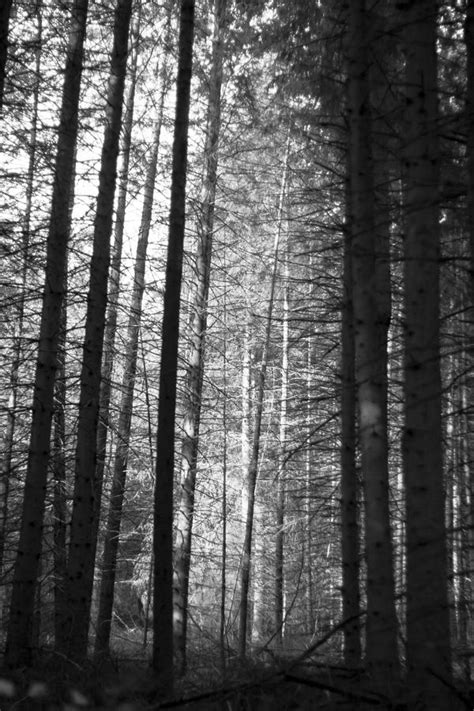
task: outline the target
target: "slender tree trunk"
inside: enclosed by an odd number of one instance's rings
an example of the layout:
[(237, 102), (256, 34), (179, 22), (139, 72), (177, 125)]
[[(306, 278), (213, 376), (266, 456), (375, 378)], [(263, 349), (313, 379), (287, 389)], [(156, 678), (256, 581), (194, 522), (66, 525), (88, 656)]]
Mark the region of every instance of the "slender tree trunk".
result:
[(58, 368), (55, 389), (55, 408), (53, 420), (54, 425), (51, 463), (53, 478), (53, 535), (54, 595), (55, 643), (56, 647), (60, 647), (62, 638), (63, 611), (65, 603), (66, 582), (67, 576), (67, 539), (66, 462), (65, 444), (66, 430), (65, 415), (66, 393), (66, 369), (65, 365), (66, 349), (67, 309), (64, 301), (61, 317), (61, 330), (60, 343), (58, 347)]
[(281, 649), (283, 644), (284, 610), (284, 548), (285, 538), (284, 533), (286, 496), (285, 491), (285, 473), (286, 463), (285, 452), (287, 440), (288, 379), (289, 369), (289, 276), (288, 255), (285, 254), (285, 280), (283, 300), (282, 345), (280, 415), (279, 438), (279, 456), (277, 482), (276, 524), (275, 577), (275, 630), (277, 647)]
[(447, 554), (445, 520), (445, 498), (443, 486), (440, 358), (439, 271), (440, 232), (439, 221), (439, 167), (436, 46), (437, 4), (428, 0), (421, 0), (416, 3), (400, 3), (400, 17), (404, 33), (406, 58), (404, 170), (405, 174), (404, 302), (405, 310), (405, 342), (404, 387), (405, 418), (403, 448), (406, 497), (407, 603), (407, 663), (409, 688), (416, 694), (420, 707), (432, 710), (452, 708), (450, 696), (451, 661), (447, 575)]
[(341, 519), (342, 533), (341, 542), (342, 564), (342, 609), (344, 624), (344, 659), (347, 667), (358, 667), (361, 662), (360, 586), (360, 552), (359, 548), (360, 542), (358, 511), (359, 488), (356, 467), (356, 405), (354, 332), (352, 290), (352, 233), (350, 199), (350, 190), (346, 191), (347, 215), (344, 233), (344, 272), (343, 276), (344, 292), (342, 317), (341, 358), (342, 362), (341, 371), (341, 438), (342, 442), (341, 453)]
[[(222, 427), (224, 435), (223, 438), (223, 448), (222, 457), (223, 461), (222, 470), (222, 540), (221, 583), (220, 620), (219, 638), (220, 642), (221, 670), (225, 674), (227, 657), (226, 654), (226, 607), (227, 585), (227, 502), (228, 460), (227, 435), (228, 428), (227, 407), (227, 305), (226, 288), (227, 284), (225, 280), (224, 284), (223, 305), (223, 356), (222, 369), (223, 383), (222, 387), (223, 393)], [(224, 274), (225, 272), (225, 251), (224, 253)]]
[[(467, 134), (466, 157), (468, 181), (468, 195), (467, 193), (469, 256), (470, 260), (469, 269), (469, 283), (467, 293), (466, 326), (466, 335), (467, 341), (466, 354), (468, 365), (465, 390), (468, 401), (472, 403), (474, 399), (474, 337), (474, 132), (472, 128), (474, 124), (474, 0), (467, 0), (465, 23), (465, 41), (467, 56), (466, 123)], [(466, 409), (467, 431), (467, 460), (469, 464), (470, 514), (469, 539), (470, 561), (469, 570), (474, 571), (474, 414), (473, 407)], [(474, 644), (474, 577), (471, 572), (470, 613), (470, 628), (469, 633), (471, 644)]]
[[(250, 314), (246, 318), (241, 355), (242, 364), (241, 373), (241, 405), (242, 409), (241, 426), (241, 473), (243, 482), (249, 482), (249, 475), (251, 456), (251, 439), (252, 417), (253, 402), (252, 401), (252, 350), (250, 332)], [(249, 504), (249, 487), (244, 485), (241, 492), (242, 533), (245, 537), (245, 532), (246, 516)], [(248, 598), (240, 599), (240, 606), (244, 605), (248, 606)], [(243, 613), (239, 607), (239, 618)], [(245, 619), (247, 620), (248, 614), (245, 610)]]
[[(150, 396), (148, 372), (144, 349), (143, 341), (140, 337), (140, 346), (142, 362), (142, 368), (144, 383), (145, 396), (147, 419), (147, 428), (150, 468), (150, 472), (154, 472), (151, 478), (153, 480), (155, 470), (154, 449), (154, 434), (152, 431), (153, 418), (152, 413), (152, 408)], [(154, 564), (153, 557), (153, 549), (151, 551), (148, 571), (146, 593), (146, 603), (144, 607), (144, 614), (145, 618), (143, 634), (143, 647), (146, 648), (148, 639), (150, 611), (152, 603), (153, 575)]]
[(260, 444), (268, 355), (273, 317), (275, 288), (278, 274), (279, 252), (281, 238), (283, 209), (287, 180), (290, 142), (288, 138), (282, 178), (273, 255), (273, 264), (268, 309), (266, 319), (266, 327), (259, 372), (255, 402), (255, 417), (247, 483), (247, 510), (245, 516), (245, 529), (240, 576), (240, 607), (239, 630), (239, 655), (241, 659), (245, 659), (247, 643), (248, 611), (248, 601), (250, 581), (253, 527), (254, 523), (255, 493), (258, 471)]
[(51, 213), (47, 245), (46, 270), (33, 401), (33, 412), (18, 555), (16, 560), (6, 647), (6, 662), (12, 666), (30, 663), (32, 654), (31, 641), (35, 595), (41, 549), (52, 418), (54, 409), (54, 391), (61, 312), (63, 308), (68, 239), (70, 228), (70, 199), (73, 187), (75, 152), (77, 134), (79, 94), (83, 62), (83, 52), (88, 4), (88, 0), (76, 0), (72, 10), (72, 19), (67, 54), (55, 170)]
[[(468, 178), (468, 198), (467, 202), (468, 210), (468, 229), (470, 252), (470, 313), (474, 313), (474, 132), (472, 129), (474, 122), (474, 0), (467, 0), (465, 24), (465, 41), (467, 53), (467, 79), (466, 102), (467, 134), (467, 146), (466, 151)], [(469, 323), (473, 323), (472, 317)]]
[(152, 664), (158, 676), (159, 694), (164, 696), (172, 694), (174, 683), (173, 654), (173, 564), (172, 558), (174, 463), (175, 431), (180, 302), (185, 222), (185, 191), (186, 185), (188, 133), (194, 34), (194, 0), (182, 0), (180, 8), (180, 22), (176, 112), (174, 131), (170, 216), (163, 315), (158, 424), (153, 550), (154, 554), (153, 658)]
[(3, 576), (5, 541), (7, 531), (8, 505), (10, 489), (10, 479), (13, 461), (13, 449), (15, 437), (18, 394), (19, 371), (23, 353), (24, 312), (30, 257), (30, 246), (31, 222), (35, 181), (35, 168), (37, 152), (38, 108), (41, 80), (41, 50), (43, 29), (42, 14), (42, 0), (36, 0), (35, 11), (38, 26), (36, 43), (35, 72), (35, 81), (33, 95), (32, 118), (29, 140), (29, 151), (24, 220), (22, 227), (22, 254), (23, 258), (21, 278), (21, 285), (22, 295), (19, 302), (16, 330), (13, 342), (13, 354), (9, 385), (10, 393), (8, 403), (6, 427), (3, 436), (3, 453), (0, 481), (0, 580)]
[(104, 545), (102, 575), (99, 594), (99, 606), (95, 647), (96, 656), (108, 652), (110, 638), (118, 548), (128, 460), (130, 444), (130, 434), (139, 342), (139, 334), (141, 321), (149, 234), (151, 225), (152, 211), (165, 97), (167, 92), (167, 71), (164, 65), (162, 75), (162, 82), (159, 113), (155, 123), (153, 143), (144, 188), (144, 200), (136, 254), (132, 296), (127, 334), (124, 371), (121, 390), (122, 394), (117, 432), (117, 446), (115, 454), (112, 486)]
[[(314, 416), (312, 407), (313, 371), (313, 360), (312, 356), (313, 346), (313, 336), (309, 333), (306, 348), (306, 381), (305, 385), (306, 395), (306, 411), (305, 415), (307, 436), (307, 447), (305, 457), (305, 552), (307, 575), (307, 584), (305, 600), (306, 625), (307, 631), (311, 630), (311, 634), (315, 632), (314, 591), (313, 550), (312, 536), (313, 484), (313, 458), (310, 443), (310, 433), (313, 426)], [(312, 259), (310, 254), (310, 267), (312, 267)]]
[(6, 66), (8, 47), (9, 26), (12, 3), (12, 0), (3, 0), (0, 10), (0, 111), (2, 110), (4, 101), (5, 71)]
[(116, 181), (116, 170), (122, 114), (122, 107), (127, 59), (127, 52), (132, 0), (119, 0), (115, 10), (114, 38), (111, 59), (111, 70), (107, 95), (107, 118), (101, 160), (98, 195), (94, 228), (93, 252), (90, 269), (90, 281), (80, 382), (81, 386), (77, 437), (75, 479), (68, 562), (67, 606), (64, 620), (66, 656), (82, 662), (87, 656), (88, 634), (97, 538), (97, 519), (100, 509), (101, 488), (95, 476), (97, 452), (97, 430), (99, 411), (101, 369), (106, 307), (114, 197)]
[(371, 123), (369, 89), (369, 67), (365, 0), (358, 0), (350, 4), (349, 75), (349, 107), (352, 220), (352, 257), (355, 360), (362, 474), (364, 485), (367, 587), (366, 655), (368, 665), (379, 683), (386, 687), (388, 678), (397, 678), (399, 671), (392, 546), (389, 510), (388, 460), (385, 369), (386, 351), (382, 347), (377, 311), (378, 304), (374, 208), (373, 160), (371, 153)]
[[(118, 190), (114, 234), (114, 243), (111, 256), (107, 316), (103, 347), (99, 418), (97, 429), (97, 437), (96, 480), (98, 489), (102, 490), (105, 466), (109, 425), (110, 406), (112, 393), (112, 377), (114, 360), (115, 336), (117, 330), (118, 306), (120, 287), (120, 272), (122, 257), (124, 226), (128, 191), (129, 169), (136, 84), (137, 64), (139, 52), (139, 37), (141, 13), (141, 3), (138, 3), (137, 16), (134, 20), (131, 32), (131, 55), (128, 90), (124, 108), (123, 134), (121, 150), (122, 155), (119, 173)], [(99, 515), (94, 525), (99, 526)]]
[(213, 50), (211, 69), (205, 154), (205, 171), (201, 199), (201, 213), (198, 225), (198, 252), (196, 258), (197, 286), (191, 302), (190, 335), (191, 343), (187, 366), (181, 458), (181, 494), (177, 514), (174, 564), (175, 572), (174, 597), (174, 622), (176, 649), (179, 659), (180, 672), (184, 673), (186, 666), (186, 643), (187, 633), (189, 578), (190, 566), (199, 434), (204, 366), (205, 339), (207, 327), (208, 294), (210, 281), (218, 157), (218, 146), (220, 127), (220, 102), (222, 78), (222, 57), (223, 53), (222, 36), (224, 26), (226, 0), (215, 0), (214, 11)]

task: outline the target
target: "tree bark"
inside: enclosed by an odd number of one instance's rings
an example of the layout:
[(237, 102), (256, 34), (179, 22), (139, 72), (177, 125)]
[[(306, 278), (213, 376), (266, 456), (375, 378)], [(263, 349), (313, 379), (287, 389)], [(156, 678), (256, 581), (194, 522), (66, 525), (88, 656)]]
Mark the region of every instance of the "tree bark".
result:
[(82, 661), (87, 657), (88, 635), (97, 538), (97, 519), (100, 509), (101, 487), (95, 476), (97, 455), (97, 431), (99, 411), (101, 367), (107, 298), (107, 292), (117, 159), (118, 155), (132, 0), (119, 0), (115, 13), (113, 47), (111, 57), (111, 70), (107, 95), (107, 116), (102, 152), (99, 179), (99, 189), (94, 226), (93, 252), (90, 268), (90, 280), (80, 382), (81, 386), (77, 436), (75, 478), (68, 561), (67, 602), (64, 619), (65, 636), (63, 653), (77, 661)]
[(215, 0), (214, 11), (213, 47), (211, 71), (209, 82), (209, 96), (205, 153), (205, 172), (201, 197), (201, 211), (198, 223), (198, 251), (196, 257), (197, 286), (192, 299), (189, 329), (191, 343), (187, 365), (181, 457), (181, 492), (176, 519), (176, 531), (174, 561), (175, 576), (174, 593), (174, 622), (176, 649), (179, 659), (180, 672), (184, 674), (186, 667), (186, 649), (188, 610), (189, 574), (190, 570), (193, 520), (203, 379), (205, 363), (205, 341), (207, 326), (208, 297), (211, 269), (215, 198), (217, 181), (218, 147), (221, 120), (220, 115), (223, 52), (222, 35), (224, 27), (226, 0)]
[(63, 306), (70, 218), (70, 200), (73, 188), (75, 155), (78, 124), (78, 111), (88, 0), (76, 0), (73, 7), (67, 55), (55, 167), (51, 213), (48, 235), (45, 278), (33, 401), (33, 411), (18, 555), (16, 560), (6, 647), (6, 661), (11, 667), (30, 663), (32, 656), (31, 638), (36, 587), (40, 560), (51, 430), (54, 407), (54, 388), (57, 366), (57, 355), (61, 312)]
[(404, 367), (404, 395), (405, 413), (403, 453), (406, 499), (407, 633), (407, 658), (408, 684), (423, 709), (452, 709), (450, 696), (451, 670), (450, 631), (447, 585), (447, 556), (443, 478), (441, 409), (439, 284), (440, 233), (439, 220), (439, 166), (436, 45), (437, 29), (437, 4), (427, 0), (409, 2), (400, 4), (406, 59), (405, 96), (405, 142), (403, 151), (405, 224), (404, 247), (404, 306), (405, 310)]
[(399, 674), (392, 545), (390, 525), (386, 401), (386, 350), (383, 346), (378, 321), (378, 308), (374, 200), (373, 161), (371, 151), (371, 112), (369, 90), (369, 63), (367, 47), (366, 0), (358, 0), (350, 4), (349, 64), (349, 106), (352, 230), (352, 253), (355, 365), (362, 475), (364, 484), (365, 532), (367, 580), (366, 659), (376, 681), (386, 687), (388, 678), (396, 679)]
[(194, 34), (194, 0), (182, 0), (180, 7), (180, 22), (176, 109), (174, 131), (170, 214), (163, 315), (159, 400), (153, 548), (154, 554), (153, 656), (152, 664), (158, 676), (158, 693), (163, 696), (172, 695), (174, 683), (173, 652), (173, 564), (172, 558), (174, 457), (180, 302), (185, 221), (188, 132)]

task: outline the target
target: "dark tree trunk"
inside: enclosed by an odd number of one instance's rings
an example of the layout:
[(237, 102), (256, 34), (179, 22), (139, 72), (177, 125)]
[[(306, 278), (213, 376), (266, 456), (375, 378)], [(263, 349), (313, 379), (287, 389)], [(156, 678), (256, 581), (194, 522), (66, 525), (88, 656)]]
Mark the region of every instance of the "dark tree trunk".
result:
[(6, 416), (6, 425), (3, 435), (3, 452), (0, 479), (0, 578), (3, 574), (5, 542), (7, 531), (8, 506), (16, 425), (19, 377), (19, 371), (23, 356), (23, 345), (25, 318), (25, 299), (30, 260), (31, 224), (35, 183), (35, 166), (37, 157), (38, 137), (38, 108), (40, 88), (41, 56), (41, 50), (43, 30), (42, 15), (42, 2), (38, 0), (35, 10), (38, 27), (36, 43), (37, 43), (35, 62), (35, 81), (33, 93), (32, 122), (29, 138), (29, 148), (28, 167), (24, 217), (22, 228), (22, 262), (21, 282), (22, 296), (19, 303), (17, 317), (17, 322), (12, 348), (13, 354), (9, 385), (10, 391)]
[(54, 408), (54, 394), (61, 316), (64, 300), (68, 240), (70, 228), (70, 204), (74, 178), (75, 151), (78, 125), (78, 111), (88, 0), (76, 0), (73, 8), (64, 83), (55, 170), (51, 213), (47, 245), (46, 270), (33, 401), (33, 412), (18, 555), (16, 560), (6, 647), (6, 662), (12, 666), (30, 663), (32, 654), (31, 639), (36, 588), (41, 549), (52, 419)]
[[(119, 173), (113, 247), (111, 257), (109, 281), (107, 314), (103, 348), (100, 399), (99, 419), (97, 429), (97, 446), (96, 469), (95, 475), (98, 489), (102, 489), (104, 476), (109, 425), (110, 404), (112, 393), (112, 377), (114, 361), (115, 337), (117, 329), (118, 311), (118, 304), (120, 288), (120, 271), (122, 259), (123, 239), (128, 189), (130, 156), (132, 139), (132, 131), (136, 84), (137, 62), (139, 51), (139, 38), (141, 11), (141, 4), (138, 4), (137, 15), (133, 23), (130, 44), (133, 48), (128, 79), (129, 83), (124, 109), (124, 117), (122, 130), (121, 163)], [(96, 527), (99, 523), (99, 517), (96, 518)]]
[(9, 26), (12, 3), (12, 0), (3, 0), (0, 10), (0, 111), (2, 110), (4, 101), (5, 75), (8, 49)]
[(434, 710), (452, 708), (450, 629), (447, 584), (447, 554), (442, 445), (440, 354), (439, 269), (440, 248), (438, 111), (437, 106), (437, 3), (427, 0), (400, 3), (400, 17), (406, 56), (404, 150), (404, 195), (405, 218), (404, 253), (405, 358), (404, 367), (404, 395), (405, 415), (403, 451), (406, 496), (407, 646), (406, 650), (409, 687), (423, 708)]
[(202, 390), (205, 361), (204, 356), (207, 325), (208, 296), (211, 270), (212, 248), (218, 157), (218, 146), (220, 127), (220, 101), (222, 78), (222, 36), (225, 13), (226, 0), (216, 0), (214, 11), (213, 53), (209, 84), (209, 95), (206, 144), (205, 149), (205, 171), (201, 199), (201, 214), (198, 226), (198, 252), (196, 256), (197, 283), (195, 292), (191, 298), (191, 314), (189, 328), (191, 344), (188, 356), (185, 398), (181, 458), (181, 495), (177, 513), (174, 563), (175, 571), (174, 600), (174, 623), (176, 648), (179, 658), (180, 672), (184, 673), (186, 666), (187, 612), (195, 488), (196, 482)]
[(163, 317), (159, 400), (153, 546), (154, 552), (153, 667), (157, 673), (158, 693), (164, 696), (172, 694), (174, 683), (173, 654), (173, 504), (176, 398), (180, 307), (185, 219), (188, 133), (194, 33), (194, 0), (182, 0), (180, 14), (179, 53), (177, 83), (177, 95), (174, 131), (170, 214)]
[(94, 228), (93, 252), (90, 269), (90, 280), (83, 352), (76, 453), (75, 479), (68, 562), (67, 600), (64, 612), (64, 654), (77, 661), (83, 661), (87, 656), (88, 634), (97, 538), (97, 520), (100, 510), (101, 487), (95, 476), (97, 459), (97, 431), (99, 410), (102, 350), (104, 337), (113, 211), (122, 108), (127, 59), (128, 37), (131, 14), (132, 0), (119, 0), (115, 11), (114, 39), (111, 60), (111, 70), (107, 95), (107, 118), (101, 160), (98, 195)]
[(374, 202), (375, 198), (370, 95), (367, 10), (365, 0), (358, 0), (350, 4), (348, 50), (351, 212), (351, 247), (353, 282), (353, 314), (357, 395), (362, 476), (364, 488), (365, 522), (365, 538), (367, 579), (366, 659), (378, 684), (387, 688), (390, 679), (396, 680), (399, 674), (397, 627), (392, 545), (390, 524), (386, 398), (386, 354), (378, 320), (378, 277), (377, 273)]
[(354, 363), (355, 359), (352, 290), (352, 264), (350, 191), (347, 190), (346, 223), (344, 231), (344, 256), (343, 279), (344, 289), (342, 319), (341, 352), (341, 441), (341, 528), (342, 580), (342, 596), (344, 628), (344, 660), (348, 667), (358, 667), (361, 662), (360, 578), (360, 538), (358, 514), (359, 487), (356, 466), (356, 396)]

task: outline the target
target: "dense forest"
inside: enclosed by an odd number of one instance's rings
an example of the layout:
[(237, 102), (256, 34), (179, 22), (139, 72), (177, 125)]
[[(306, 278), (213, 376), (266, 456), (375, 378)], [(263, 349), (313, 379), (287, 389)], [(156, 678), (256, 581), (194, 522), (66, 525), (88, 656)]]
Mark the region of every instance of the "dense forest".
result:
[(1, 256), (0, 705), (2, 709), (291, 709), (394, 709), (444, 711), (474, 707), (474, 0), (2, 0), (0, 12), (0, 252)]

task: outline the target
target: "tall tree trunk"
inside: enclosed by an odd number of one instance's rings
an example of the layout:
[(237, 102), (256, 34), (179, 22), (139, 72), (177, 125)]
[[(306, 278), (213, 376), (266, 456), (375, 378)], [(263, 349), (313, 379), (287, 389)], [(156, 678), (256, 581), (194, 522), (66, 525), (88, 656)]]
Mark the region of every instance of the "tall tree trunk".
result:
[[(109, 425), (109, 416), (112, 391), (112, 377), (114, 360), (115, 340), (118, 316), (118, 304), (120, 288), (120, 273), (122, 257), (124, 228), (128, 190), (129, 170), (136, 85), (137, 64), (139, 52), (139, 37), (142, 2), (138, 2), (137, 15), (133, 22), (130, 39), (131, 57), (128, 80), (129, 84), (125, 101), (121, 151), (122, 156), (119, 175), (113, 246), (111, 258), (109, 282), (107, 315), (103, 347), (99, 418), (97, 429), (97, 450), (95, 475), (98, 489), (102, 490), (105, 466)], [(99, 526), (99, 515), (94, 525)]]
[(42, 9), (42, 0), (37, 0), (35, 7), (35, 13), (38, 25), (36, 43), (35, 70), (35, 81), (33, 93), (32, 122), (29, 138), (29, 148), (27, 182), (25, 200), (24, 220), (22, 227), (22, 246), (21, 297), (19, 301), (19, 305), (12, 350), (13, 354), (9, 386), (10, 391), (6, 416), (7, 420), (3, 438), (1, 471), (0, 480), (0, 578), (3, 577), (5, 542), (7, 531), (7, 523), (8, 505), (13, 457), (13, 449), (15, 437), (18, 394), (19, 370), (23, 355), (23, 342), (24, 320), (26, 290), (29, 270), (30, 252), (31, 222), (35, 181), (35, 168), (37, 152), (38, 117), (38, 108), (41, 79), (41, 51), (43, 30)]
[[(222, 421), (223, 440), (222, 463), (222, 537), (221, 584), (220, 617), (219, 639), (220, 643), (221, 673), (225, 673), (227, 660), (226, 649), (226, 607), (227, 585), (227, 510), (228, 458), (227, 435), (228, 428), (227, 393), (227, 294), (226, 290), (228, 282), (224, 281), (223, 306), (223, 322), (222, 375), (223, 380), (222, 385), (223, 398)], [(225, 260), (225, 246), (224, 249), (224, 274), (226, 273)]]
[(405, 413), (403, 452), (406, 495), (407, 607), (407, 658), (408, 682), (422, 707), (430, 710), (452, 708), (449, 697), (451, 672), (451, 661), (447, 575), (447, 563), (442, 453), (441, 392), (439, 336), (439, 266), (440, 238), (439, 215), (439, 167), (436, 46), (437, 28), (437, 4), (428, 0), (399, 3), (406, 57), (405, 100), (405, 143), (404, 148), (405, 194), (404, 285), (405, 331), (404, 395)]
[[(474, 121), (474, 0), (467, 0), (465, 24), (465, 41), (467, 53), (467, 88), (466, 93), (467, 143), (466, 152), (468, 176), (468, 198), (467, 202), (468, 210), (468, 230), (470, 253), (470, 313), (474, 312), (474, 132), (472, 128)], [(473, 319), (469, 320), (472, 324)]]
[(214, 9), (213, 49), (209, 89), (209, 97), (205, 154), (205, 172), (202, 189), (200, 218), (198, 222), (198, 251), (196, 257), (196, 291), (191, 297), (191, 314), (189, 327), (191, 344), (187, 364), (181, 459), (181, 494), (177, 512), (174, 563), (175, 574), (174, 595), (174, 624), (176, 649), (179, 659), (180, 672), (184, 673), (186, 666), (186, 651), (189, 579), (198, 449), (204, 365), (205, 340), (207, 325), (208, 295), (211, 269), (215, 198), (216, 192), (219, 136), (221, 119), (220, 114), (223, 51), (222, 36), (224, 26), (226, 0), (215, 0)]
[(136, 373), (143, 297), (145, 285), (145, 272), (147, 257), (148, 241), (151, 223), (153, 202), (165, 97), (167, 92), (167, 69), (164, 63), (161, 79), (162, 83), (159, 110), (159, 114), (155, 122), (153, 142), (144, 188), (144, 199), (136, 254), (133, 287), (127, 333), (124, 371), (121, 390), (122, 394), (117, 431), (117, 445), (114, 462), (112, 486), (104, 545), (102, 573), (99, 595), (99, 606), (95, 647), (96, 656), (108, 652), (110, 638), (118, 548), (130, 442), (130, 434)]
[(283, 644), (284, 611), (284, 545), (285, 541), (284, 532), (286, 498), (285, 493), (285, 480), (287, 433), (288, 387), (289, 365), (289, 275), (288, 254), (285, 254), (285, 282), (283, 296), (282, 339), (281, 385), (280, 404), (279, 447), (278, 459), (276, 517), (275, 574), (275, 638), (277, 646), (280, 650)]
[(344, 252), (343, 285), (344, 291), (342, 316), (341, 361), (341, 507), (342, 597), (342, 611), (344, 623), (344, 659), (347, 667), (358, 667), (361, 662), (360, 585), (360, 538), (358, 516), (359, 487), (356, 466), (356, 406), (354, 332), (352, 290), (352, 233), (350, 199), (350, 189), (346, 191), (346, 223), (344, 231)]
[(0, 10), (0, 112), (3, 108), (4, 98), (5, 76), (6, 63), (7, 59), (8, 45), (9, 27), (12, 3), (12, 0), (3, 0)]
[(51, 461), (53, 481), (53, 538), (54, 594), (55, 646), (60, 647), (62, 638), (63, 626), (62, 612), (65, 604), (67, 569), (67, 511), (66, 488), (66, 459), (65, 446), (66, 428), (65, 415), (66, 393), (66, 362), (67, 304), (64, 300), (61, 316), (60, 332), (60, 342), (58, 346), (58, 367), (55, 388), (55, 407), (53, 421), (53, 436)]
[(111, 70), (107, 95), (107, 119), (103, 144), (99, 180), (99, 189), (94, 226), (93, 250), (90, 271), (90, 279), (80, 382), (81, 386), (77, 437), (75, 479), (68, 562), (67, 604), (64, 621), (65, 637), (64, 654), (78, 661), (84, 660), (87, 656), (88, 634), (97, 537), (97, 519), (100, 509), (101, 488), (95, 476), (97, 451), (97, 430), (99, 411), (101, 368), (105, 320), (115, 185), (127, 57), (128, 39), (132, 0), (119, 0), (115, 10), (114, 37), (111, 58)]
[(389, 511), (388, 460), (385, 369), (386, 351), (383, 347), (378, 321), (378, 308), (374, 203), (373, 159), (371, 153), (371, 116), (369, 90), (369, 65), (367, 45), (367, 12), (364, 0), (358, 0), (350, 4), (349, 63), (349, 107), (351, 186), (353, 298), (355, 361), (362, 473), (364, 485), (365, 529), (367, 578), (366, 658), (377, 682), (386, 686), (388, 677), (396, 678), (399, 673), (392, 546)]
[(173, 520), (174, 458), (180, 303), (185, 222), (188, 133), (194, 34), (194, 0), (182, 0), (180, 8), (180, 22), (176, 109), (174, 132), (170, 215), (163, 315), (158, 424), (153, 548), (154, 554), (153, 655), (152, 664), (158, 676), (159, 694), (164, 696), (172, 694), (174, 683), (173, 654), (173, 564), (172, 558)]
[[(305, 526), (304, 555), (305, 553), (307, 581), (305, 600), (305, 617), (306, 629), (312, 633), (315, 629), (315, 606), (313, 558), (312, 522), (313, 516), (313, 506), (314, 498), (313, 493), (314, 467), (312, 451), (310, 444), (310, 433), (313, 427), (314, 415), (312, 406), (313, 402), (313, 337), (311, 333), (307, 337), (306, 352), (306, 381), (305, 385), (306, 399), (305, 415), (307, 438), (307, 446), (305, 456), (305, 510), (304, 514)], [(309, 262), (310, 271), (312, 266), (312, 259), (310, 253)], [(310, 296), (312, 293), (312, 287), (310, 287)]]
[[(466, 323), (467, 352), (468, 366), (466, 378), (466, 391), (468, 401), (472, 403), (474, 399), (474, 327), (474, 132), (472, 128), (474, 124), (474, 0), (467, 0), (465, 23), (465, 41), (467, 56), (466, 122), (467, 136), (466, 157), (468, 180), (468, 195), (467, 193), (469, 256), (470, 260), (469, 269), (469, 278), (467, 296)], [(469, 536), (470, 540), (470, 562), (469, 569), (474, 571), (474, 413), (472, 408), (466, 409), (467, 431), (467, 460), (469, 464), (470, 516)], [(469, 631), (471, 643), (474, 643), (474, 579), (471, 573), (471, 587), (470, 602), (471, 610)]]
[(269, 345), (273, 320), (274, 300), (279, 262), (279, 253), (282, 229), (284, 201), (287, 183), (290, 139), (288, 137), (284, 162), (277, 217), (277, 224), (273, 252), (273, 262), (268, 309), (266, 317), (266, 326), (260, 366), (259, 370), (255, 402), (255, 413), (254, 426), (246, 486), (247, 490), (247, 510), (245, 514), (245, 528), (240, 577), (239, 653), (240, 658), (244, 659), (246, 654), (248, 625), (248, 601), (250, 581), (253, 528), (254, 524), (255, 493), (258, 470), (262, 421)]
[(31, 637), (36, 587), (40, 560), (52, 418), (54, 409), (54, 388), (57, 365), (57, 354), (67, 261), (67, 250), (70, 227), (70, 204), (74, 178), (75, 149), (77, 136), (79, 95), (83, 62), (83, 52), (88, 4), (88, 0), (76, 0), (72, 10), (72, 20), (68, 45), (55, 167), (51, 214), (48, 234), (45, 278), (33, 401), (33, 411), (18, 555), (16, 560), (6, 647), (6, 662), (12, 666), (30, 663), (32, 654)]

